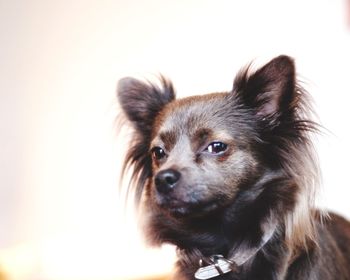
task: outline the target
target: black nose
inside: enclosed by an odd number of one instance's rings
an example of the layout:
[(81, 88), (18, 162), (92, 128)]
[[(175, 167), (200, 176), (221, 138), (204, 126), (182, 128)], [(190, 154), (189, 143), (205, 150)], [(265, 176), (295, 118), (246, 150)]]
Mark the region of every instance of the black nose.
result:
[(157, 191), (162, 194), (166, 194), (173, 190), (176, 184), (179, 180), (181, 176), (181, 174), (177, 171), (173, 169), (165, 169), (167, 170), (160, 171), (155, 177), (155, 183)]

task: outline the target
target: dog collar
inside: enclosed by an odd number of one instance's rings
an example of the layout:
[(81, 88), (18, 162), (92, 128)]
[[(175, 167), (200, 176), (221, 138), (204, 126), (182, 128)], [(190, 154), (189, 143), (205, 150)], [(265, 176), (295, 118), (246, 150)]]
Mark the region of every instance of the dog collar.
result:
[(229, 259), (224, 258), (222, 255), (214, 255), (209, 258), (205, 260), (201, 258), (199, 261), (200, 268), (195, 272), (195, 278), (199, 280), (207, 280), (230, 272), (234, 272), (238, 270), (240, 266), (247, 262), (251, 258), (256, 255), (256, 254), (272, 237), (275, 231), (277, 225), (276, 225), (265, 232), (259, 245), (256, 247), (243, 251), (244, 253), (234, 255), (234, 256)]

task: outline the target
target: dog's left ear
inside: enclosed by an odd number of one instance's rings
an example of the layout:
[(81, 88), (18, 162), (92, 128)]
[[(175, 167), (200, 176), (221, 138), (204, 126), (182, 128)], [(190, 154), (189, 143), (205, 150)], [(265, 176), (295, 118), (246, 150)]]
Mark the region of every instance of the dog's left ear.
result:
[(295, 78), (295, 68), (293, 59), (287, 56), (282, 55), (275, 58), (259, 69), (254, 74), (249, 74), (249, 67), (242, 71), (237, 76), (234, 82), (234, 86), (233, 90), (240, 98), (247, 107), (252, 108), (259, 117), (274, 120), (285, 113), (287, 113), (292, 107), (295, 96), (296, 83)]

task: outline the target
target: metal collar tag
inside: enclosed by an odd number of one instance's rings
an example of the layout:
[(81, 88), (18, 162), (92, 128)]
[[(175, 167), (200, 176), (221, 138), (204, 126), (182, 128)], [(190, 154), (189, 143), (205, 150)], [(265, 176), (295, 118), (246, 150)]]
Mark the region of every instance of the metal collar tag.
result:
[(195, 278), (199, 280), (205, 280), (213, 278), (220, 275), (225, 274), (232, 271), (233, 269), (234, 263), (224, 258), (220, 255), (215, 255), (210, 258), (210, 264), (206, 266), (201, 267), (197, 270), (195, 274)]

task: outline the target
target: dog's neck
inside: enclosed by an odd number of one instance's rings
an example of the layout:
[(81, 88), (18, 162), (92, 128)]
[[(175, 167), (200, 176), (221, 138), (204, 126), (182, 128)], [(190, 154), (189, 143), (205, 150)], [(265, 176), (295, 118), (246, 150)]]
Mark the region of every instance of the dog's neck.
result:
[[(197, 274), (201, 266), (202, 253), (198, 250), (188, 251), (190, 250), (179, 251), (178, 254), (177, 273), (174, 279), (189, 280), (205, 279), (230, 280), (267, 279), (284, 279), (287, 272), (288, 265), (292, 261), (291, 254), (288, 247), (287, 248), (281, 237), (277, 232), (277, 238), (275, 234), (266, 244), (264, 244), (261, 248), (249, 249), (245, 251), (236, 251), (228, 260), (236, 259), (238, 263), (240, 260), (244, 262), (239, 265), (233, 262), (233, 266), (230, 266), (230, 269), (221, 274), (220, 272), (214, 270), (212, 265), (210, 274), (215, 278), (204, 278), (209, 274), (203, 273)], [(212, 263), (204, 263), (204, 267), (215, 263), (211, 262)], [(223, 269), (222, 265), (219, 269)]]
[(179, 264), (182, 270), (187, 271), (195, 271), (194, 273), (195, 279), (211, 279), (218, 276), (225, 277), (231, 273), (238, 273), (246, 263), (252, 263), (256, 256), (274, 236), (277, 231), (277, 220), (270, 219), (268, 223), (262, 225), (262, 234), (259, 242), (252, 242), (252, 240), (246, 240), (244, 239), (231, 245), (231, 248), (223, 250), (228, 252), (225, 256), (223, 251), (219, 251), (208, 257), (208, 250), (202, 250), (199, 248), (186, 249), (178, 250)]

